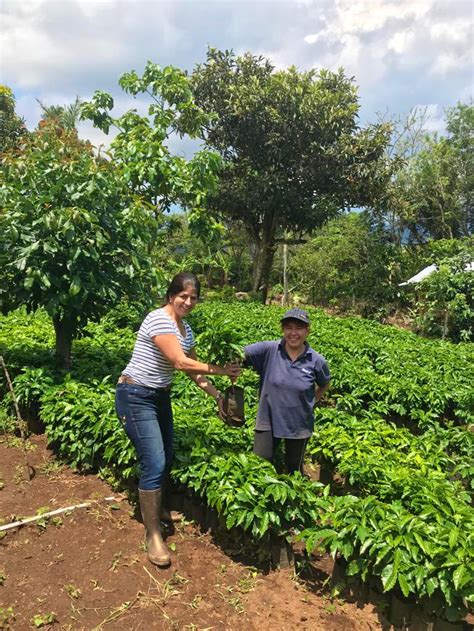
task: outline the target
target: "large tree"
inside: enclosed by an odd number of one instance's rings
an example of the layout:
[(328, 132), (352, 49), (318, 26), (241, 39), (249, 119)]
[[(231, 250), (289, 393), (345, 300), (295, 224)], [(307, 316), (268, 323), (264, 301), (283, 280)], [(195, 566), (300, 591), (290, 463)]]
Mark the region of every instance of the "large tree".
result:
[(362, 129), (357, 126), (359, 106), (355, 84), (342, 72), (317, 71), (300, 72), (294, 67), (278, 72), (266, 58), (246, 54), (237, 58), (232, 52), (209, 49), (206, 63), (197, 67), (191, 77), (196, 101), (203, 109), (216, 114), (205, 127), (204, 137), (208, 146), (218, 151), (224, 160), (220, 174), (218, 190), (209, 200), (209, 209), (244, 224), (255, 252), (253, 283), (254, 292), (262, 288), (265, 301), (271, 267), (277, 243), (286, 234), (295, 237), (312, 230), (351, 206), (368, 205), (378, 193), (388, 177), (388, 170), (382, 161), (390, 130), (389, 125), (383, 124)]
[(125, 295), (132, 296), (149, 290), (146, 274), (149, 267), (145, 246), (150, 218), (143, 206), (131, 197), (121, 181), (120, 174), (109, 161), (97, 159), (90, 145), (79, 140), (75, 130), (66, 131), (53, 120), (41, 122), (39, 129), (29, 135), (19, 150), (4, 153), (3, 183), (0, 192), (0, 299), (3, 312), (21, 305), (31, 309), (44, 307), (53, 320), (56, 336), (56, 351), (60, 365), (68, 370), (70, 363), (71, 343), (79, 328), (90, 318), (98, 316)]
[[(207, 211), (204, 204), (207, 194), (214, 188), (216, 171), (220, 163), (217, 153), (205, 150), (196, 152), (191, 159), (171, 153), (170, 140), (174, 137), (199, 138), (209, 117), (194, 102), (189, 79), (183, 71), (178, 68), (170, 66), (163, 68), (149, 61), (141, 77), (134, 71), (124, 74), (119, 81), (121, 87), (127, 94), (147, 100), (147, 114), (140, 115), (134, 108), (119, 116), (113, 116), (114, 101), (110, 94), (100, 91), (96, 92), (91, 101), (82, 105), (82, 117), (91, 120), (94, 125), (106, 133), (112, 128), (116, 134), (110, 145), (109, 154), (121, 172), (123, 179), (130, 191), (148, 205), (151, 213), (157, 217), (177, 205), (189, 211), (188, 215), (191, 228), (202, 235), (220, 228)], [(150, 235), (150, 251), (158, 236)]]
[(375, 214), (391, 233), (394, 240), (400, 244), (408, 241), (414, 244), (423, 244), (433, 239), (456, 239), (467, 236), (473, 232), (474, 222), (474, 106), (458, 103), (455, 107), (448, 109), (446, 115), (447, 135), (430, 134), (426, 132), (420, 134), (414, 151), (407, 155), (403, 153), (403, 161), (396, 175), (387, 188), (385, 197), (379, 207), (375, 209)]
[(162, 69), (149, 62), (142, 78), (134, 72), (125, 74), (119, 82), (129, 94), (146, 93), (152, 100), (146, 117), (132, 110), (117, 118), (112, 118), (113, 99), (104, 92), (97, 92), (91, 102), (82, 105), (82, 114), (106, 132), (113, 124), (118, 130), (107, 156), (97, 155), (90, 144), (80, 141), (74, 128), (77, 107), (65, 118), (68, 108), (56, 108), (40, 124), (39, 128), (17, 150), (5, 153), (4, 181), (0, 192), (2, 207), (0, 218), (0, 290), (1, 306), (4, 311), (23, 303), (32, 310), (42, 305), (52, 317), (56, 333), (56, 351), (64, 367), (69, 367), (72, 338), (88, 318), (100, 315), (123, 296), (149, 295), (152, 278), (158, 272), (153, 264), (154, 251), (166, 237), (163, 233), (163, 214), (174, 202), (192, 206), (190, 217), (195, 228), (203, 232), (214, 227), (201, 203), (214, 181), (213, 173), (220, 161), (217, 155), (203, 150), (188, 161), (170, 151), (168, 141), (171, 133), (197, 135), (206, 116), (193, 102), (188, 79), (182, 71), (170, 67)]

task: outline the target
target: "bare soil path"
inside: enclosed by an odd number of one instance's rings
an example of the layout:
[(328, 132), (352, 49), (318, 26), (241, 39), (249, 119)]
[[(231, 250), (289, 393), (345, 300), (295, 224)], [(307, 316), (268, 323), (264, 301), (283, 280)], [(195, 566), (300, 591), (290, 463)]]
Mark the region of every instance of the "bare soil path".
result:
[(90, 501), (92, 505), (35, 524), (12, 529), (0, 534), (0, 629), (28, 630), (38, 628), (74, 631), (107, 630), (248, 630), (367, 631), (388, 628), (371, 604), (359, 608), (355, 602), (331, 601), (328, 587), (323, 582), (331, 568), (331, 559), (321, 558), (318, 579), (311, 583), (298, 577), (293, 570), (283, 570), (266, 574), (232, 559), (214, 542), (210, 534), (203, 534), (191, 523), (181, 523), (167, 540), (174, 550), (172, 567), (161, 571), (148, 563), (143, 547), (143, 526), (135, 519), (133, 508), (125, 498), (115, 496), (117, 501), (107, 501), (114, 493), (109, 486), (94, 475), (80, 475), (59, 463), (48, 449), (44, 435), (29, 438), (29, 458), (36, 474), (29, 483), (26, 479), (19, 439), (11, 436), (0, 436), (0, 517), (4, 524), (45, 511)]

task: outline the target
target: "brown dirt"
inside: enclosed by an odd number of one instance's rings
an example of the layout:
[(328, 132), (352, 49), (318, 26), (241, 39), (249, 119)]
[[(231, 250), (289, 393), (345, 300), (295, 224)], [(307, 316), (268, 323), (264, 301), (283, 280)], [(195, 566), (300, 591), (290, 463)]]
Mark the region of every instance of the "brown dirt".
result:
[[(4, 435), (0, 440), (0, 516), (5, 524), (20, 518), (37, 514), (38, 509), (52, 510), (88, 501), (92, 503), (90, 508), (76, 510), (40, 525), (30, 525), (9, 530), (0, 540), (0, 628), (27, 630), (36, 628), (32, 618), (42, 616), (45, 623), (41, 628), (76, 631), (87, 630), (245, 630), (261, 629), (323, 631), (365, 631), (389, 628), (374, 606), (369, 604), (362, 607), (340, 600), (331, 601), (329, 588), (324, 585), (332, 566), (329, 558), (317, 558), (311, 580), (296, 576), (293, 570), (281, 570), (266, 574), (242, 563), (234, 561), (214, 542), (210, 534), (203, 534), (191, 523), (181, 523), (167, 541), (175, 547), (172, 566), (162, 571), (148, 563), (142, 544), (144, 527), (135, 519), (133, 508), (124, 497), (112, 502), (104, 499), (115, 495), (110, 487), (94, 475), (81, 475), (58, 463), (47, 448), (45, 436), (34, 436), (29, 439), (31, 450), (27, 453), (36, 473), (30, 482), (26, 481), (19, 439)], [(54, 623), (46, 623), (46, 616), (54, 612)]]

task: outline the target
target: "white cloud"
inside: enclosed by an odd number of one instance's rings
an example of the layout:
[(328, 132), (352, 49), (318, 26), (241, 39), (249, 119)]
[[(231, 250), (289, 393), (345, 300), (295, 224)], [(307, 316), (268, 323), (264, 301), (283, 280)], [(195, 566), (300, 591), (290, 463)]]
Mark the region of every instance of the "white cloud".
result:
[(421, 111), (426, 110), (426, 121), (424, 125), (424, 129), (429, 132), (434, 132), (441, 133), (445, 131), (444, 111), (439, 105), (435, 104), (418, 104), (416, 107)]
[(138, 62), (143, 66), (156, 48), (173, 50), (182, 44), (183, 33), (177, 25), (172, 23), (176, 10), (174, 3), (142, 2), (131, 3), (114, 0), (24, 0), (15, 3), (10, 0), (3, 4), (3, 27), (0, 37), (3, 67), (6, 81), (13, 82), (23, 89), (36, 89), (46, 85), (51, 88), (57, 84), (72, 85), (75, 77), (83, 84), (95, 76), (107, 77), (109, 82), (116, 82), (117, 76)]
[[(82, 14), (76, 2), (55, 3), (23, 1), (17, 4), (7, 3), (4, 11), (0, 45), (2, 52), (2, 62), (7, 80), (14, 81), (22, 89), (37, 88), (47, 83), (52, 84), (56, 81), (63, 83), (79, 72), (91, 71), (91, 64), (101, 67), (112, 67), (116, 59), (125, 56), (127, 47), (123, 40), (102, 32), (100, 27)], [(113, 3), (107, 3), (111, 8)]]
[[(370, 103), (377, 103), (376, 109), (383, 110), (385, 106), (394, 107), (393, 96), (398, 101), (397, 108), (409, 98), (416, 99), (418, 93), (424, 91), (429, 99), (433, 98), (439, 87), (434, 78), (442, 76), (446, 83), (438, 93), (441, 102), (446, 102), (447, 97), (456, 100), (466, 93), (466, 85), (472, 72), (473, 44), (473, 23), (471, 3), (461, 0), (448, 4), (442, 0), (337, 0), (325, 11), (325, 18), (319, 29), (313, 27), (311, 19), (307, 19), (301, 45), (314, 52), (311, 57), (314, 65), (334, 70), (343, 65), (348, 75), (354, 75), (362, 96), (368, 93)], [(381, 103), (384, 93), (387, 99), (386, 104)], [(317, 11), (313, 10), (313, 17), (317, 20)]]
[(119, 9), (119, 2), (116, 0), (100, 0), (99, 2), (92, 0), (76, 0), (79, 7), (82, 13), (89, 19), (99, 19), (101, 15), (106, 11), (110, 10), (114, 10), (114, 11)]
[(378, 31), (385, 27), (388, 21), (393, 20), (401, 21), (407, 19), (413, 19), (417, 20), (423, 17), (429, 10), (434, 1), (430, 0), (401, 0), (397, 1), (377, 0), (361, 0), (357, 1), (351, 0), (339, 0), (335, 2), (338, 7), (339, 19), (339, 28), (345, 32), (371, 32)]
[(469, 43), (470, 39), (472, 45), (473, 26), (472, 21), (464, 19), (455, 19), (450, 22), (437, 22), (431, 25), (430, 30), (431, 38), (435, 41), (439, 41), (442, 43), (458, 43)]
[(190, 70), (205, 59), (207, 46), (266, 55), (278, 69), (294, 65), (302, 69), (325, 68), (335, 70), (343, 65), (348, 76), (354, 76), (366, 115), (373, 120), (376, 111), (390, 110), (395, 113), (409, 110), (416, 103), (437, 103), (443, 108), (471, 95), (472, 54), (472, 8), (470, 0), (380, 0), (285, 1), (269, 0), (256, 2), (189, 0), (0, 0), (0, 17), (3, 27), (0, 37), (2, 80), (13, 88), (18, 97), (18, 107), (32, 126), (37, 123), (38, 113), (34, 96), (53, 104), (49, 97), (62, 98), (55, 103), (72, 102), (77, 94), (86, 100), (97, 89), (109, 90), (125, 109), (131, 101), (117, 87), (118, 76), (134, 67), (140, 73), (148, 59), (164, 65), (170, 63)]
[(309, 44), (313, 44), (317, 42), (320, 36), (321, 35), (317, 33), (315, 34), (310, 34), (304, 37), (304, 41)]
[(412, 29), (408, 29), (404, 31), (399, 31), (394, 34), (390, 39), (387, 46), (389, 50), (392, 50), (399, 55), (403, 54), (407, 54), (410, 49), (415, 41), (415, 35)]
[(459, 56), (454, 53), (446, 52), (441, 52), (436, 58), (429, 70), (430, 74), (435, 76), (438, 75), (442, 76), (447, 75), (452, 72), (456, 70), (460, 65), (464, 65), (468, 59), (463, 58), (463, 56)]

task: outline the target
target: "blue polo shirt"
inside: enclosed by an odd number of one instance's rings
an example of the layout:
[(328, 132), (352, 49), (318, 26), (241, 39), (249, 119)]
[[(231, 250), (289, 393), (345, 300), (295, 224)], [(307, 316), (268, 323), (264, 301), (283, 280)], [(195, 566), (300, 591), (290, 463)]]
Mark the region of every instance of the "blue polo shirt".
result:
[(284, 338), (279, 341), (268, 341), (255, 343), (244, 347), (245, 357), (244, 365), (253, 368), (260, 376), (260, 394), (256, 426), (256, 430), (272, 430), (275, 437), (299, 439), (310, 437), (314, 427), (315, 385), (324, 386), (330, 381), (330, 373), (326, 360), (305, 342), (305, 349), (300, 356), (293, 361), (285, 350)]

